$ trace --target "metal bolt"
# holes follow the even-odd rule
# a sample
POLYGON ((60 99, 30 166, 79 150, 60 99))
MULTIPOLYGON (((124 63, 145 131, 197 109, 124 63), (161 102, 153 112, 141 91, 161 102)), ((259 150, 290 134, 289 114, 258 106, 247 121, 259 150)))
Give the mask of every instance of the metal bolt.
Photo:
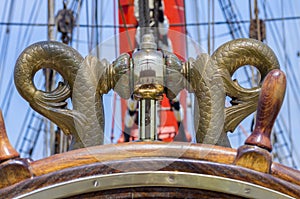
POLYGON ((249 188, 245 188, 244 192, 247 194, 250 194, 251 189, 249 188))
POLYGON ((175 176, 172 175, 168 177, 168 181, 171 183, 175 182, 175 176))
POLYGON ((100 183, 96 180, 95 180, 93 184, 95 186, 93 187, 98 187, 100 183))

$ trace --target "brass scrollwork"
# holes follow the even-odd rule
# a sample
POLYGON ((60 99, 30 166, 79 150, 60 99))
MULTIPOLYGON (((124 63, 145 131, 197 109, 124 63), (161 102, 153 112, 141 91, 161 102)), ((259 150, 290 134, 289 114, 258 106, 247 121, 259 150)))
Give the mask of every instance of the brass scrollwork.
MULTIPOLYGON (((84 59, 75 49, 61 43, 60 42, 40 42, 27 47, 18 58, 15 69, 15 83, 19 92, 30 104, 32 108, 54 122, 67 134, 72 134, 74 138, 73 148, 78 148, 102 144, 104 143, 104 135, 103 131, 104 123, 102 95, 114 88, 122 97, 129 98, 132 91, 130 72, 134 66, 129 54, 124 54, 111 64, 105 60, 99 61, 96 57, 88 56, 84 59), (39 91, 34 85, 33 78, 36 72, 44 67, 53 69, 59 72, 65 81, 58 86, 54 91, 48 92, 39 91), (73 109, 66 109, 66 102, 68 98, 72 98, 73 109)), ((270 70, 280 67, 274 53, 267 45, 252 39, 239 39, 228 42, 217 49, 212 56, 202 54, 182 64, 173 54, 163 52, 166 70, 166 85, 175 89, 166 89, 168 98, 174 98, 181 88, 188 87, 186 82, 190 84, 187 89, 195 93, 197 100, 195 115, 195 123, 199 123, 196 134, 197 142, 230 146, 226 135, 226 131, 233 131, 242 120, 256 109, 260 87, 249 89, 241 88, 231 77, 238 68, 245 65, 253 65, 259 70, 263 79, 270 70), (231 107, 225 108, 225 99, 227 95, 234 100, 231 107), (174 81, 180 75, 188 80, 187 81, 178 80, 178 82, 174 81)))

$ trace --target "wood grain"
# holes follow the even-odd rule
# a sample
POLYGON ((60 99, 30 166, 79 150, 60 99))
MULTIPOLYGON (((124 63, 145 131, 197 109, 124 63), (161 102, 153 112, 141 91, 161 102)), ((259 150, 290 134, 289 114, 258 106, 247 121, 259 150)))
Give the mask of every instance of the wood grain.
POLYGON ((37 176, 67 168, 105 161, 116 160, 123 160, 136 157, 165 157, 182 158, 199 160, 200 159, 208 161, 217 162, 228 164, 232 164, 236 154, 236 150, 234 149, 211 145, 186 143, 182 142, 173 142, 169 143, 159 142, 138 142, 132 143, 128 143, 112 144, 85 148, 67 152, 63 154, 59 154, 40 160, 36 161, 31 164, 32 171, 36 177, 37 176))
POLYGON ((262 86, 258 104, 256 120, 256 124, 254 130, 250 136, 246 139, 245 144, 253 145, 258 146, 272 152, 272 147, 270 139, 271 132, 276 118, 280 110, 284 97, 286 86, 286 79, 285 75, 282 71, 278 69, 274 69, 267 75, 264 81, 262 86))
POLYGON ((3 117, 2 112, 0 109, 0 163, 5 161, 11 159, 19 157, 19 153, 14 149, 10 143, 8 138, 7 135, 6 131, 3 117))
POLYGON ((131 159, 102 162, 66 169, 29 179, 14 185, 0 190, 0 196, 12 197, 54 184, 80 178, 82 177, 98 175, 100 174, 125 173, 133 171, 151 171, 155 170, 162 171, 174 171, 192 173, 203 174, 223 177, 248 182, 287 194, 294 197, 300 196, 300 186, 273 176, 274 175, 259 172, 233 165, 229 165, 198 160, 181 159, 171 158, 140 158, 136 157, 131 159))
POLYGON ((244 145, 240 147, 239 146, 236 158, 234 164, 257 171, 265 173, 271 173, 272 157, 272 156, 267 150, 260 148, 256 146, 246 145, 244 145))
POLYGON ((1 164, 0 165, 0 189, 14 184, 19 182, 23 180, 31 178, 33 176, 30 170, 30 162, 28 159, 16 158, 18 159, 9 160, 1 164))
MULTIPOLYGON (((125 160, 137 157, 144 158, 164 157, 169 158, 174 158, 194 160, 201 160, 219 163, 227 164, 229 165, 234 163, 237 152, 237 150, 235 149, 217 146, 201 144, 193 144, 177 142, 170 143, 156 142, 136 142, 134 143, 122 143, 114 145, 104 145, 80 149, 61 154, 56 155, 40 160, 31 163, 31 168, 34 175, 39 176, 64 169, 70 168, 101 162, 117 160, 125 160)), ((287 167, 277 163, 272 163, 271 174, 275 177, 282 179, 295 184, 300 185, 300 171, 287 167)))

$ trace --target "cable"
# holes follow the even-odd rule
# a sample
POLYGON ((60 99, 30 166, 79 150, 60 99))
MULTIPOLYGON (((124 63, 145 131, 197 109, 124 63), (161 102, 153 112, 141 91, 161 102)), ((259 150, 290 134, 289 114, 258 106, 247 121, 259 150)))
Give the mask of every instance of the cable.
MULTIPOLYGON (((288 138, 290 143, 291 143, 290 147, 290 151, 292 151, 293 147, 292 140, 292 128, 291 117, 292 119, 291 112, 292 112, 291 107, 291 103, 290 90, 287 86, 286 96, 287 95, 287 109, 288 115, 287 113, 288 119, 288 127, 289 125, 288 132, 288 138)), ((287 51, 286 42, 286 36, 285 21, 282 21, 282 31, 283 39, 282 43, 283 47, 283 51, 286 52, 287 51)), ((283 0, 281 0, 281 13, 283 17, 284 15, 284 5, 283 0)), ((286 66, 287 64, 287 55, 285 52, 284 56, 284 65, 286 66)), ((286 69, 286 73, 289 74, 289 69, 287 66, 286 69)), ((290 153, 291 154, 291 158, 293 157, 292 155, 294 154, 290 153)))
MULTIPOLYGON (((3 7, 2 19, 0 20, 4 21, 5 19, 6 13, 9 9, 8 8, 9 4, 7 3, 6 3, 4 9, 3 7)), ((2 33, 0 36, 0 42, 2 39, 2 33)), ((5 31, 3 31, 4 33, 5 35, 5 31)))
MULTIPOLYGON (((281 57, 287 57, 286 62, 287 60, 287 66, 285 67, 289 67, 291 71, 290 72, 290 73, 286 75, 291 75, 289 77, 291 81, 289 81, 291 87, 293 92, 292 93, 294 94, 294 98, 297 103, 298 107, 300 107, 300 99, 296 95, 300 89, 300 88, 297 81, 295 80, 297 79, 295 75, 296 74, 292 66, 292 64, 289 58, 286 54, 286 52, 281 52, 284 56, 281 57)), ((282 41, 282 39, 279 34, 275 34, 279 32, 281 32, 280 31, 276 25, 276 23, 274 26, 276 30, 273 29, 272 22, 270 28, 272 34, 277 41, 278 42, 274 42, 277 48, 281 50, 280 46, 279 45, 280 41, 282 41)), ((270 13, 272 17, 272 15, 273 15, 271 10, 269 6, 268 9, 270 13)), ((267 5, 268 7, 268 4, 267 5)))
MULTIPOLYGON (((89 27, 86 27, 87 32, 86 33, 87 37, 87 41, 88 45, 87 44, 88 48, 88 52, 91 52, 92 48, 92 44, 90 38, 90 30, 88 29, 90 29, 89 25, 90 27, 89 22, 89 12, 88 5, 88 1, 84 1, 86 2, 86 22, 88 26, 89 27)), ((79 42, 78 40, 77 42, 79 42)))
MULTIPOLYGON (((77 0, 79 1, 77 9, 76 17, 75 21, 79 21, 80 17, 80 14, 83 1, 81 0, 77 0)), ((79 40, 79 32, 80 34, 79 27, 79 22, 77 25, 77 30, 76 28, 77 34, 77 40, 79 40)), ((79 43, 76 43, 76 49, 80 48, 79 47, 79 43)), ((72 35, 72 39, 73 41, 73 37, 72 35)))
MULTIPOLYGON (((200 10, 199 7, 198 2, 200 1, 195 0, 195 4, 194 9, 195 9, 194 11, 196 18, 196 22, 199 23, 200 23, 200 19, 199 14, 201 12, 197 12, 200 10)), ((197 34, 198 32, 197 37, 197 41, 200 45, 201 47, 201 35, 200 26, 197 26, 197 34)))
POLYGON ((210 4, 210 0, 208 0, 208 15, 207 13, 208 23, 207 38, 208 38, 207 43, 208 54, 210 55, 211 53, 211 43, 210 45, 211 41, 210 43, 211 38, 210 33, 211 29, 210 26, 211 28, 210 16, 211 18, 210 14, 211 8, 210 4))
MULTIPOLYGON (((127 25, 125 18, 125 16, 123 8, 121 5, 121 4, 120 0, 118 0, 118 4, 120 12, 121 12, 121 16, 123 24, 123 28, 125 28, 125 30, 128 42, 129 42, 129 46, 132 51, 133 49, 133 48, 130 36, 128 30, 128 28, 130 28, 130 26, 127 25)), ((135 28, 136 28, 136 25, 132 25, 131 27, 135 28)), ((122 26, 113 26, 119 28, 121 27, 122 29, 122 26)))
MULTIPOLYGON (((19 27, 20 32, 16 44, 17 44, 14 57, 18 57, 18 55, 23 47, 24 45, 25 47, 29 44, 30 38, 31 38, 33 34, 32 33, 33 27, 27 27, 25 31, 26 32, 22 34, 22 26, 19 27), (21 41, 21 37, 23 34, 23 38, 21 41), (31 29, 30 33, 27 32, 31 29), (23 45, 18 45, 20 44, 25 44, 23 45), (20 42, 23 41, 25 42, 20 42)), ((6 117, 8 113, 10 106, 12 100, 11 100, 15 90, 13 85, 14 77, 13 73, 11 73, 11 76, 8 85, 9 85, 6 90, 5 93, 5 97, 3 102, 1 105, 1 106, 3 109, 4 117, 6 117)), ((31 12, 29 19, 33 21, 36 21, 39 13, 41 9, 40 10, 41 5, 41 1, 39 1, 39 3, 34 4, 34 8, 33 6, 31 12)), ((19 18, 24 19, 25 10, 25 6, 22 6, 23 10, 22 8, 21 17, 19 18)))
MULTIPOLYGON (((117 41, 117 29, 115 26, 114 30, 114 36, 115 50, 115 56, 116 58, 118 54, 117 41)), ((113 1, 113 15, 114 25, 116 25, 117 22, 116 17, 116 1, 113 1)))
POLYGON ((214 25, 215 17, 215 0, 212 0, 212 48, 211 48, 213 52, 215 48, 215 23, 214 25))
MULTIPOLYGON (((207 23, 209 22, 192 23, 188 23, 184 24, 180 23, 176 23, 170 24, 170 27, 175 27, 194 26, 198 26, 217 25, 232 24, 236 24, 240 23, 242 24, 246 24, 252 22, 249 20, 237 20, 235 21, 221 21, 213 22, 207 23)), ((136 28, 136 24, 111 25, 109 24, 99 25, 81 24, 77 25, 77 24, 75 25, 80 27, 87 28, 85 27, 94 28, 136 28)), ((15 22, 0 22, 0 26, 6 26, 4 25, 15 26, 55 26, 55 24, 41 23, 35 23, 15 22)), ((281 17, 267 18, 266 17, 265 22, 272 22, 286 20, 300 20, 300 16, 294 16, 292 17, 281 17)))
MULTIPOLYGON (((3 79, 4 79, 3 76, 5 72, 6 59, 8 50, 8 46, 10 38, 10 27, 11 26, 7 25, 4 37, 2 41, 2 46, 1 48, 2 52, 0 58, 1 62, 0 67, 0 96, 1 94, 1 90, 3 79)), ((8 22, 10 22, 14 13, 14 1, 11 1, 9 9, 8 18, 8 22)))
MULTIPOLYGON (((100 54, 98 46, 99 44, 99 40, 98 27, 96 30, 96 53, 98 58, 100 58, 100 54)), ((95 0, 95 24, 96 26, 100 25, 98 23, 98 0, 95 0)))
MULTIPOLYGON (((287 70, 291 72, 290 73, 286 75, 291 75, 290 78, 291 81, 288 82, 291 88, 294 95, 294 100, 295 98, 296 103, 298 103, 298 107, 300 107, 299 100, 296 95, 297 88, 296 88, 297 86, 299 90, 299 87, 295 78, 295 75, 293 69, 292 64, 289 58, 286 53, 286 51, 280 51, 280 52, 282 56, 286 61, 286 66, 284 67, 289 67, 290 70, 287 70)), ((279 34, 276 33, 280 32, 280 31, 276 25, 276 24, 271 23, 270 25, 270 29, 274 39, 275 39, 275 43, 276 47, 278 50, 282 50, 279 45, 279 43, 285 39, 281 38, 279 34)), ((272 11, 270 7, 268 7, 268 9, 272 18, 273 14, 272 11)), ((270 6, 264 2, 263 6, 265 7, 270 6)), ((282 117, 280 121, 279 119, 276 123, 283 121, 282 117)), ((287 127, 286 128, 285 132, 288 132, 287 127)), ((289 151, 290 155, 292 152, 290 149, 289 151)), ((284 136, 284 133, 283 135, 283 139, 286 140, 284 136)), ((267 16, 267 12, 265 12, 266 18, 267 16)), ((293 145, 293 141, 289 144, 293 145)), ((278 123, 278 127, 281 128, 281 127, 278 123)), ((278 130, 281 131, 283 130, 278 130)), ((294 151, 293 152, 294 154, 294 151)))

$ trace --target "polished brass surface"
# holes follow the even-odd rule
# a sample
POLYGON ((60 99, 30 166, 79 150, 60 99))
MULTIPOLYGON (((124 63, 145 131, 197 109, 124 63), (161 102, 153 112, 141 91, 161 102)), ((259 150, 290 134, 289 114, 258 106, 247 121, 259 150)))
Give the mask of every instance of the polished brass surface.
POLYGON ((214 191, 248 198, 267 199, 279 198, 284 199, 294 198, 287 195, 258 185, 238 180, 223 177, 200 174, 182 172, 166 171, 142 171, 140 172, 132 172, 113 174, 108 174, 92 176, 78 179, 61 183, 35 190, 26 194, 19 196, 15 198, 44 198, 48 196, 55 198, 61 198, 71 196, 75 196, 84 193, 94 192, 102 190, 113 189, 118 189, 130 187, 149 187, 153 186, 166 187, 181 187, 214 191))
POLYGON ((162 100, 163 98, 164 88, 165 87, 159 84, 143 84, 135 89, 134 93, 137 93, 134 96, 134 97, 136 100, 143 99, 149 99, 162 100))
POLYGON ((279 68, 279 64, 277 58, 272 49, 262 42, 252 39, 238 39, 226 43, 217 49, 213 54, 211 58, 214 66, 217 68, 218 74, 222 79, 225 91, 223 95, 218 96, 223 99, 223 107, 225 102, 225 96, 232 98, 231 106, 224 109, 224 132, 233 132, 234 130, 241 121, 257 109, 258 98, 262 81, 269 72, 274 69, 279 68), (247 89, 242 87, 235 81, 231 77, 236 70, 245 65, 250 65, 256 67, 260 73, 261 77, 261 81, 258 87, 247 89))
POLYGON ((156 45, 155 40, 152 34, 145 34, 143 38, 141 45, 141 49, 133 53, 132 58, 134 66, 133 70, 134 74, 133 78, 134 80, 134 84, 133 95, 136 100, 148 99, 159 100, 163 100, 165 69, 164 58, 162 52, 158 51, 156 45))
POLYGON ((225 126, 224 128, 225 132, 229 131, 233 132, 236 127, 243 119, 256 110, 258 98, 260 90, 260 86, 249 89, 246 89, 242 87, 235 81, 231 79, 234 72, 239 68, 246 65, 250 65, 256 67, 260 73, 261 77, 261 83, 264 78, 270 71, 274 69, 279 68, 279 63, 275 54, 272 49, 265 44, 259 41, 252 39, 238 39, 226 43, 220 47, 213 53, 212 58, 214 64, 218 69, 218 71, 223 80, 226 96, 233 98, 232 106, 225 109, 225 126))
MULTIPOLYGON (((67 134, 72 134, 74 138, 73 148, 78 148, 102 144, 104 139, 103 130, 104 122, 102 102, 102 95, 113 89, 125 98, 129 98, 132 93, 142 93, 144 98, 156 98, 161 95, 162 87, 148 87, 142 84, 139 91, 133 90, 139 82, 133 82, 137 79, 141 81, 134 71, 139 72, 143 69, 133 65, 137 63, 144 64, 143 57, 138 57, 141 53, 136 55, 136 61, 127 54, 123 54, 114 62, 110 64, 105 60, 100 61, 96 58, 89 56, 83 59, 79 53, 72 48, 57 42, 40 42, 30 46, 24 50, 17 61, 15 71, 15 83, 20 94, 30 103, 31 107, 54 122, 67 134), (66 83, 61 83, 54 91, 48 92, 39 91, 34 85, 33 78, 35 73, 42 68, 50 68, 60 72, 66 83), (66 109, 66 99, 72 97, 73 110, 66 109)), ((146 49, 144 53, 154 60, 158 60, 163 69, 157 68, 156 73, 161 73, 155 76, 157 83, 166 87, 167 97, 174 98, 183 87, 195 93, 196 99, 195 113, 194 117, 197 142, 204 143, 230 146, 226 132, 233 131, 240 122, 251 113, 256 110, 260 87, 248 89, 243 88, 230 78, 239 67, 246 65, 254 65, 259 71, 263 79, 269 71, 279 67, 276 56, 268 46, 256 40, 250 39, 237 39, 224 44, 215 51, 212 56, 201 54, 195 59, 189 59, 186 63, 181 63, 174 54, 163 52, 156 53, 152 48, 152 54, 146 49), (232 106, 225 108, 225 96, 232 97, 232 106)))
POLYGON ((194 117, 194 121, 196 133, 196 138, 198 143, 216 144, 224 146, 228 146, 230 145, 225 133, 224 132, 224 116, 225 92, 223 84, 221 77, 218 73, 217 69, 209 55, 205 54, 201 54, 194 60, 190 59, 189 70, 190 83, 196 98, 195 103, 194 117))
POLYGON ((32 45, 25 49, 19 57, 16 63, 15 70, 15 84, 20 94, 29 102, 31 107, 38 112, 48 118, 59 126, 67 135, 72 134, 74 143, 73 148, 80 148, 86 146, 97 145, 103 143, 103 109, 101 101, 101 95, 111 89, 107 78, 110 75, 100 73, 108 73, 108 65, 92 57, 83 58, 76 50, 68 46, 58 42, 50 41, 52 42, 40 42, 32 45), (57 88, 50 92, 45 92, 37 89, 34 84, 33 79, 36 72, 43 68, 50 68, 56 70, 64 78, 65 82, 59 84, 57 88), (72 110, 66 108, 67 104, 65 100, 71 97, 74 106, 72 110))

